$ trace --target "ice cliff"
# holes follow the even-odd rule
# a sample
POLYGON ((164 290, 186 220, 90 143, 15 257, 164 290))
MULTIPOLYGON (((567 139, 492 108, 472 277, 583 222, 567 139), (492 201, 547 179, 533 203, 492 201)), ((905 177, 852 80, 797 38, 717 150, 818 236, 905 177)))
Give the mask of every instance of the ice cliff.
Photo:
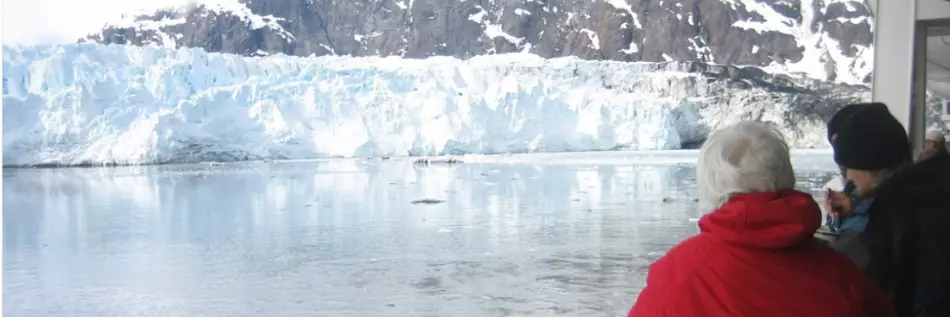
POLYGON ((374 57, 294 57, 282 55, 251 57, 206 52, 197 48, 167 48, 88 44, 45 46, 3 46, 3 158, 5 166, 131 164, 268 159, 610 150, 674 149, 701 144, 710 130, 744 118, 774 122, 796 147, 825 147, 823 121, 844 103, 867 98, 867 88, 832 84, 768 74, 757 68, 712 65, 695 62, 630 63, 569 58, 544 59, 527 53, 481 56, 465 60, 448 57, 409 59, 374 57))

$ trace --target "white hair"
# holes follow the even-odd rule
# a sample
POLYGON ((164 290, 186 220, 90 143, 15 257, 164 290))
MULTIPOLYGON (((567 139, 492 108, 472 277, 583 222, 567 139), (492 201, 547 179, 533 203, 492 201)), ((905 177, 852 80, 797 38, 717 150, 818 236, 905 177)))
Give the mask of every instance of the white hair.
POLYGON ((925 140, 933 141, 938 143, 942 145, 943 144, 944 144, 946 140, 944 135, 942 131, 938 130, 930 130, 926 132, 925 136, 925 140))
POLYGON ((749 121, 743 121, 713 132, 701 148, 697 169, 697 181, 700 212, 704 214, 716 210, 728 201, 733 195, 743 193, 768 192, 794 188, 796 181, 790 158, 789 148, 783 136, 779 131, 764 123, 749 121))

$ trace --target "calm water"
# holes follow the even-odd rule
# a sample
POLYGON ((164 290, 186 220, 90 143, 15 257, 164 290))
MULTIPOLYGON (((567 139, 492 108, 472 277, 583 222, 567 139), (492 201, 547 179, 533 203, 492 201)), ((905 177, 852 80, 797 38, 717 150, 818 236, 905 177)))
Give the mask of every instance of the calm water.
MULTIPOLYGON (((676 243, 695 233, 694 170, 691 164, 645 161, 620 164, 626 158, 614 156, 613 161, 582 158, 563 164, 544 158, 506 162, 416 166, 405 160, 338 160, 334 161, 82 169, 5 169, 3 183, 3 310, 4 316, 446 316, 624 316, 643 285, 648 265, 676 243), (435 204, 413 204, 420 199, 442 200, 435 204)), ((826 154, 799 159, 801 187, 817 192, 835 169, 826 154)))

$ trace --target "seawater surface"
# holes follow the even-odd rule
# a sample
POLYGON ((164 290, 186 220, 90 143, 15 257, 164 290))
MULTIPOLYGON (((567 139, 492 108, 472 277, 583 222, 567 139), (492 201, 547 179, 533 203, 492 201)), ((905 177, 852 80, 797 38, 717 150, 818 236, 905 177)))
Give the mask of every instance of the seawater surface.
MULTIPOLYGON (((694 151, 662 153, 600 153, 472 158, 460 164, 415 164, 409 159, 327 160, 303 162, 210 164, 171 166, 53 169, 3 169, 3 316, 225 316, 624 316, 643 286, 649 264, 678 242, 696 233, 694 151)), ((829 155, 807 153, 796 157, 801 188, 817 193, 835 170, 829 155)))

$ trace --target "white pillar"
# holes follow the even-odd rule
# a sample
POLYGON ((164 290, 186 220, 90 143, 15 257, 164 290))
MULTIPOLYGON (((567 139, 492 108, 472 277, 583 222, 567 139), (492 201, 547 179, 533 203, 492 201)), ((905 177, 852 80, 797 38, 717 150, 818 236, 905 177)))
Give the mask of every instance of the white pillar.
POLYGON ((887 104, 890 111, 904 126, 910 133, 912 115, 911 106, 914 54, 916 19, 916 1, 910 0, 877 0, 869 3, 874 13, 874 41, 874 69, 872 85, 872 100, 887 104))

